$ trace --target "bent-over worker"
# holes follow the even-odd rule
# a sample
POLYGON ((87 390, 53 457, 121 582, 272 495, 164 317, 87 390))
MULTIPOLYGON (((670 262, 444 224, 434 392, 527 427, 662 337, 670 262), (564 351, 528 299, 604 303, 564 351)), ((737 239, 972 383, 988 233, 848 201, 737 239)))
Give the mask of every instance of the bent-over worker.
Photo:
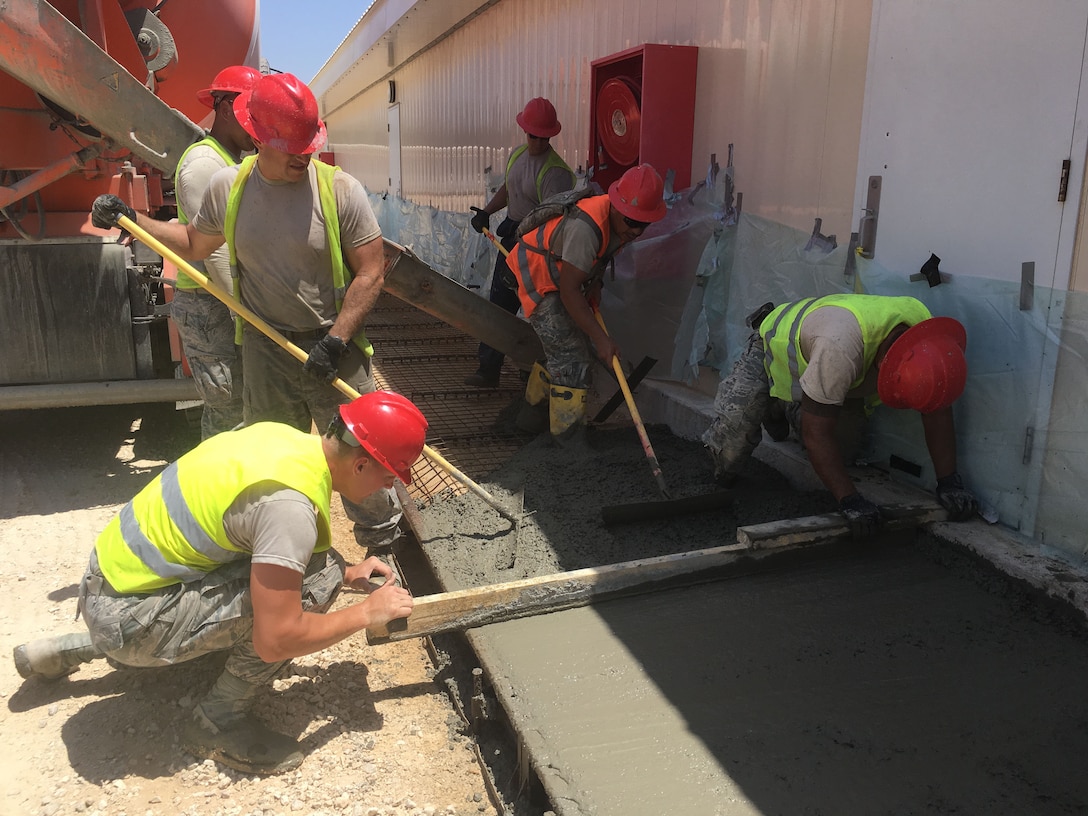
POLYGON ((776 441, 787 438, 793 416, 814 471, 834 497, 856 536, 871 535, 881 522, 879 508, 859 493, 848 473, 843 448, 857 447, 867 412, 880 403, 893 408, 917 410, 921 415, 925 438, 937 481, 936 496, 952 520, 967 520, 977 511, 977 502, 958 475, 952 405, 962 392, 966 381, 966 332, 953 318, 933 317, 927 307, 915 298, 849 294, 837 294, 783 304, 770 311, 771 303, 752 316, 753 333, 730 375, 720 382, 715 401, 715 419, 701 439, 711 452, 716 479, 730 485, 761 439, 761 423, 776 441))
MULTIPOLYGON (((245 424, 267 421, 283 422, 305 431, 325 428, 347 397, 330 384, 339 376, 360 394, 375 390, 371 364, 373 348, 365 334, 364 322, 382 290, 385 266, 381 232, 361 183, 339 169, 312 158, 326 142, 326 130, 311 90, 290 73, 265 76, 233 102, 234 115, 256 144, 257 154, 214 174, 191 224, 169 224, 136 213, 117 196, 100 196, 93 205, 92 223, 107 230, 124 214, 187 260, 201 260, 226 243, 235 280, 235 298, 308 354, 305 366, 252 326, 246 325, 241 337, 245 383, 243 395, 245 424)), ((393 492, 376 492, 364 505, 344 504, 361 546, 387 546, 395 539, 401 511, 393 492)))
POLYGON ((279 773, 297 767, 304 759, 295 740, 267 728, 249 712, 251 701, 289 659, 317 652, 362 630, 410 615, 414 603, 409 593, 395 583, 392 569, 375 556, 348 567, 331 547, 330 502, 332 489, 355 501, 392 486, 395 479, 411 482, 411 467, 423 448, 427 422, 416 406, 398 394, 378 390, 342 406, 323 437, 302 432, 281 423, 259 423, 207 439, 165 469, 130 501, 99 535, 79 589, 79 608, 89 631, 38 640, 14 648, 14 664, 22 677, 61 678, 84 662, 103 656, 131 668, 178 664, 212 652, 229 651, 224 670, 182 728, 182 746, 191 753, 253 774, 279 773), (328 611, 343 584, 370 591, 362 602, 328 611), (378 588, 369 581, 375 575, 386 581, 378 588))
MULTIPOLYGON (((550 139, 560 133, 562 128, 553 105, 549 100, 539 97, 530 100, 516 117, 517 124, 525 132, 526 142, 513 151, 507 163, 504 182, 482 209, 473 207, 475 213, 470 224, 478 233, 490 228, 490 216, 506 207, 507 213, 494 233, 508 253, 517 242, 517 227, 528 212, 548 197, 573 189, 576 178, 573 172, 550 144, 550 139)), ((516 282, 511 275, 504 252, 497 253, 488 300, 515 315, 520 307, 516 282)), ((465 384, 478 387, 494 387, 498 385, 504 354, 481 342, 478 351, 478 369, 465 378, 465 384)))
POLYGON ((526 386, 525 399, 529 406, 538 406, 548 399, 550 433, 561 444, 584 442, 586 401, 594 354, 611 370, 613 357, 619 357, 619 347, 594 318, 606 270, 616 254, 666 214, 662 179, 654 168, 646 164, 631 168, 609 186, 607 194, 579 199, 568 213, 556 217, 523 235, 506 261, 518 282, 518 293, 523 312, 542 342, 547 369, 535 363, 526 386))

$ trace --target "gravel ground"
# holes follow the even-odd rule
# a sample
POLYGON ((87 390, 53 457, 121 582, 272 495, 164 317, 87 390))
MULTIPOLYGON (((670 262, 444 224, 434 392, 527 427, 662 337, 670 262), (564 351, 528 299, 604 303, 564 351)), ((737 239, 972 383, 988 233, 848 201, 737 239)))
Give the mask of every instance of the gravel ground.
MULTIPOLYGON (((0 545, 6 557, 0 567, 0 651, 0 735, 0 814, 42 816, 73 813, 107 815, 277 816, 281 814, 375 816, 430 816, 434 814, 496 814, 477 757, 475 744, 441 684, 420 640, 369 648, 362 635, 290 663, 256 703, 255 712, 274 728, 299 737, 308 756, 299 770, 279 777, 256 778, 186 755, 178 746, 177 729, 219 672, 221 655, 165 669, 117 670, 98 660, 56 684, 21 680, 8 656, 19 642, 81 628, 75 617, 77 585, 97 533, 118 509, 165 465, 197 442, 200 432, 170 405, 146 405, 0 413, 0 545)), ((350 561, 361 558, 342 513, 333 506, 336 546, 350 561)), ((337 603, 351 603, 355 597, 345 591, 337 603)))

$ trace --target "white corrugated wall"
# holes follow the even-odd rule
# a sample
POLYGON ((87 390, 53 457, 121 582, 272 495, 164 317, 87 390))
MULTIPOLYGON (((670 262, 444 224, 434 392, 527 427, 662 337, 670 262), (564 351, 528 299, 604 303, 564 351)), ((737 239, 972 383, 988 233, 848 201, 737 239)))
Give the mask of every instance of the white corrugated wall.
MULTIPOLYGON (((730 142, 735 144, 737 183, 747 210, 805 230, 822 216, 826 232, 850 233, 871 4, 870 0, 676 0, 667 4, 649 0, 500 0, 393 74, 399 103, 404 198, 444 210, 463 211, 486 200, 486 166, 500 174, 511 147, 525 140, 514 119, 528 98, 545 95, 556 105, 564 130, 551 143, 573 168, 587 166, 591 61, 647 42, 699 46, 700 51, 692 180, 703 177, 712 152, 723 166, 730 142)), ((388 86, 384 79, 369 89, 338 90, 336 98, 351 100, 325 108, 331 143, 339 154, 349 145, 387 145, 388 86)), ((373 190, 386 190, 390 173, 374 151, 374 160, 349 168, 373 190)), ((339 82, 351 82, 350 70, 339 82)))

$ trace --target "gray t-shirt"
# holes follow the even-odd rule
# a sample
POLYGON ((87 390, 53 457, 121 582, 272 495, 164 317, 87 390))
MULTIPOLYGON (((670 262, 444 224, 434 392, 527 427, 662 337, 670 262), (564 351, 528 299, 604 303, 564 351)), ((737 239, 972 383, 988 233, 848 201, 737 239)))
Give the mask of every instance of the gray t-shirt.
POLYGON ((303 574, 317 543, 317 512, 312 502, 301 492, 288 488, 277 482, 261 482, 246 489, 236 498, 224 515, 224 527, 230 543, 251 554, 251 562, 282 566, 303 574))
MULTIPOLYGON (((549 247, 551 252, 560 259, 589 275, 597 258, 600 247, 600 241, 594 228, 579 217, 566 216, 552 234, 549 247)), ((611 254, 617 250, 620 242, 615 234, 610 234, 608 250, 611 254)))
MULTIPOLYGON (((307 179, 299 182, 272 182, 262 176, 258 165, 248 177, 238 214, 235 237, 242 303, 280 331, 307 331, 334 324, 337 314, 329 251, 317 188, 316 169, 311 162, 307 179)), ((342 171, 334 175, 334 191, 337 203, 342 246, 346 249, 380 238, 380 229, 361 183, 342 171)), ((212 178, 193 223, 194 228, 207 235, 223 235, 228 195, 239 170, 235 166, 217 172, 212 178)))
MULTIPOLYGON (((204 194, 214 174, 229 165, 211 145, 199 144, 190 149, 176 171, 175 190, 180 208, 191 222, 199 210, 204 194)), ((192 264, 198 271, 202 271, 221 288, 228 292, 232 291, 228 249, 224 244, 202 262, 196 262, 192 264)))
POLYGON ((551 167, 542 178, 540 198, 537 192, 536 179, 542 167, 551 154, 552 149, 538 156, 530 156, 527 149, 520 154, 511 167, 506 179, 507 195, 507 217, 515 221, 521 221, 540 201, 573 188, 573 175, 562 167, 551 167))
POLYGON ((827 405, 842 405, 847 398, 863 398, 876 392, 877 370, 875 366, 867 372, 865 379, 857 389, 850 388, 862 373, 864 366, 864 343, 861 329, 856 317, 847 309, 836 306, 821 306, 806 316, 802 324, 800 335, 801 351, 809 365, 799 379, 803 393, 816 402, 827 405))

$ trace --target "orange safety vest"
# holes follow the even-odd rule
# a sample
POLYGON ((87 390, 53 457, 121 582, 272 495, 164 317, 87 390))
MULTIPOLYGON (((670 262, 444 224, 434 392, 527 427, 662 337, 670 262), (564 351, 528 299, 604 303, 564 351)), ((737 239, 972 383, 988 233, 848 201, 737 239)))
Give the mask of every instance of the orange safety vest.
POLYGON ((507 258, 507 263, 518 282, 518 294, 526 319, 530 316, 545 295, 559 290, 559 264, 561 259, 552 253, 550 248, 552 235, 565 218, 576 218, 592 226, 599 243, 596 259, 586 282, 587 288, 603 275, 604 268, 615 253, 608 253, 610 238, 610 203, 607 194, 580 199, 567 215, 557 217, 524 235, 507 258))

